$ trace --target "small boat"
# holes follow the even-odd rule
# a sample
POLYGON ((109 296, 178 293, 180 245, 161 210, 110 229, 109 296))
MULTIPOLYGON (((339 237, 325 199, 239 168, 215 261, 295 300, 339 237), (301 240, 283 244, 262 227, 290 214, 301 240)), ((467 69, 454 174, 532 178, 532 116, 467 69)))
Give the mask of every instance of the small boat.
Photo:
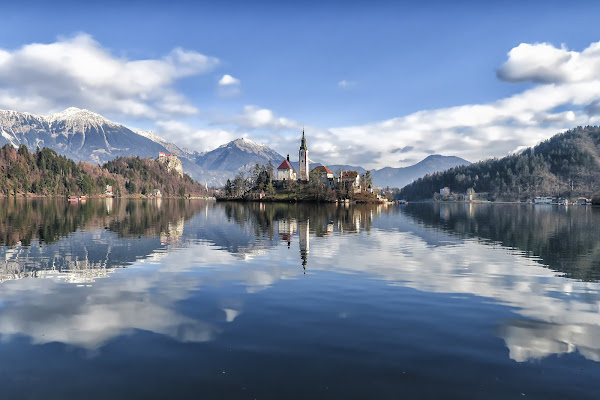
POLYGON ((77 196, 68 196, 67 200, 70 202, 79 202, 79 197, 77 196))

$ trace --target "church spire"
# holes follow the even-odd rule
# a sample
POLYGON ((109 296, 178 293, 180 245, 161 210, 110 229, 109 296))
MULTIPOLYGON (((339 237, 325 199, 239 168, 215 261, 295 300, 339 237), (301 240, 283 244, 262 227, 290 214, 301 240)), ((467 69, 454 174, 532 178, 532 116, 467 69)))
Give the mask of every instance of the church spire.
POLYGON ((303 127, 301 143, 300 150, 308 150, 306 144, 305 134, 304 131, 304 127, 303 127))
POLYGON ((306 140, 304 131, 304 127, 303 127, 301 143, 299 150, 299 172, 298 179, 304 181, 309 181, 309 166, 308 149, 306 144, 306 140))

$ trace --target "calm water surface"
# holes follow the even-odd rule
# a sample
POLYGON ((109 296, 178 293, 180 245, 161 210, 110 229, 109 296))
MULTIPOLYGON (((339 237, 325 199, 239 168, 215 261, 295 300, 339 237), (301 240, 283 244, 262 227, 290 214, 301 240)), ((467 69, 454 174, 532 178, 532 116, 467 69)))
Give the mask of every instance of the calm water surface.
POLYGON ((417 204, 405 206, 336 207, 331 205, 233 204, 196 201, 95 201, 74 205, 52 200, 0 201, 0 385, 3 399, 130 399, 134 398, 279 399, 333 398, 350 399, 506 399, 596 399, 600 390, 600 209, 582 206, 563 207, 519 205, 417 204))

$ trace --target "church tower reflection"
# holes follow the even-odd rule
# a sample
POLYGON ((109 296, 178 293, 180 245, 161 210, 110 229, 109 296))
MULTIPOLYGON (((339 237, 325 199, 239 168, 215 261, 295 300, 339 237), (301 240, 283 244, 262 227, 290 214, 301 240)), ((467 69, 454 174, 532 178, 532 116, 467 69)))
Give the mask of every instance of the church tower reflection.
POLYGON ((305 272, 306 269, 307 262, 309 250, 309 220, 307 220, 298 222, 299 242, 300 254, 302 261, 302 265, 305 272))
POLYGON ((291 246, 291 240, 293 236, 297 230, 297 221, 294 219, 283 219, 278 221, 278 231, 280 236, 283 241, 287 242, 288 248, 291 246))
POLYGON ((308 219, 304 220, 288 219, 282 219, 278 221, 278 230, 281 240, 287 243, 289 249, 291 246, 292 239, 298 232, 299 240, 299 245, 300 255, 302 262, 302 266, 305 272, 308 260, 309 246, 310 248, 309 239, 309 233, 310 227, 308 219))

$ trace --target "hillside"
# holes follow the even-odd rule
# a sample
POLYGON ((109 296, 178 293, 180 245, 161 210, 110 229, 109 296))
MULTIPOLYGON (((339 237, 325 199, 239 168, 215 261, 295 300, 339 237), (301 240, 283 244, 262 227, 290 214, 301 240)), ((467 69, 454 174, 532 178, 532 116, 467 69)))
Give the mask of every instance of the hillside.
POLYGON ((491 159, 464 166, 455 167, 443 172, 431 174, 406 186, 399 192, 398 197, 410 200, 431 199, 435 193, 439 193, 440 188, 447 187, 454 193, 464 193, 470 188, 492 200, 516 201, 522 199, 530 199, 537 196, 548 196, 553 195, 571 198, 581 196, 590 197, 600 189, 600 127, 595 126, 577 127, 577 128, 558 134, 534 147, 517 154, 498 159, 491 159))
POLYGON ((6 144, 0 151, 0 195, 66 196, 71 195, 99 195, 105 192, 106 185, 112 185, 116 196, 143 194, 150 194, 157 188, 164 196, 197 195, 205 195, 206 189, 186 175, 182 177, 175 171, 170 172, 165 165, 152 159, 144 159, 137 157, 120 157, 105 164, 102 167, 85 162, 76 163, 48 148, 44 148, 31 153, 24 144, 17 149, 6 144))

